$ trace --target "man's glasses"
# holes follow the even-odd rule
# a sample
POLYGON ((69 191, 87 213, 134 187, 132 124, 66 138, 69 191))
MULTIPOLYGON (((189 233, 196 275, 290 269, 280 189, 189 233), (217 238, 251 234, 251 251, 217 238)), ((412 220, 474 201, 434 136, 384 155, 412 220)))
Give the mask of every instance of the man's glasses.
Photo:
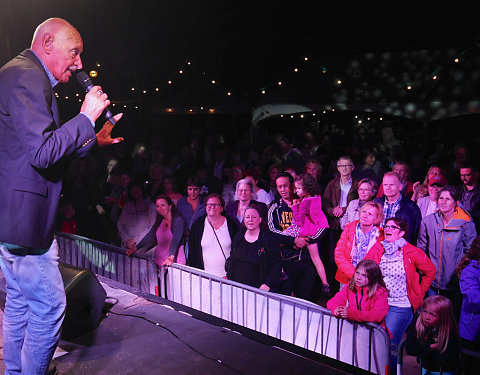
POLYGON ((347 164, 349 165, 337 165, 337 168, 348 168, 354 166, 351 164, 347 164))

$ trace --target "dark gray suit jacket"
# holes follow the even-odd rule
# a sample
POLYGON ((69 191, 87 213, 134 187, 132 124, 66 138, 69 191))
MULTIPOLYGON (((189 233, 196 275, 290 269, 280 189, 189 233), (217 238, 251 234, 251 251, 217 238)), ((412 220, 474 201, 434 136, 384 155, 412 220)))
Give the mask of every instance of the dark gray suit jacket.
POLYGON ((61 126, 57 104, 49 79, 41 63, 32 51, 25 50, 0 69, 0 241, 26 247, 45 249, 52 244, 55 220, 62 185, 61 181, 65 159, 71 155, 85 156, 96 143, 95 132, 88 118, 84 114, 79 114, 61 126))

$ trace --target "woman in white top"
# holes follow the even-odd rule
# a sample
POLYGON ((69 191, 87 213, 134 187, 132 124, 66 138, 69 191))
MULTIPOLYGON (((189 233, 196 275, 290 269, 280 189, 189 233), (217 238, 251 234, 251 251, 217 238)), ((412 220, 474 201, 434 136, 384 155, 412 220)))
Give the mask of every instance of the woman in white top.
POLYGON ((204 270, 209 273, 222 278, 226 275, 225 262, 230 255, 232 240, 237 233, 239 228, 232 218, 223 215, 225 202, 220 194, 211 194, 207 196, 205 205, 207 214, 196 220, 192 225, 188 240, 188 248, 187 265, 204 270))

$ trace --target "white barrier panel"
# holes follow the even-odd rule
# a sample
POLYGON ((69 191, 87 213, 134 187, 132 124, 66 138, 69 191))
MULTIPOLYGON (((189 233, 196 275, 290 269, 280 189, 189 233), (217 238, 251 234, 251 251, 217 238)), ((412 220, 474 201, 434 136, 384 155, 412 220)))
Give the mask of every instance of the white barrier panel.
POLYGON ((267 292, 238 283, 210 275, 200 270, 185 266, 174 264, 167 272, 167 298, 175 302, 298 346, 378 374, 386 374, 389 363, 390 343, 389 337, 384 329, 374 324, 360 324, 333 317, 329 310, 304 300, 267 292))
POLYGON ((175 302, 312 351, 378 374, 385 374, 388 369, 390 341, 388 335, 384 329, 374 324, 364 324, 354 323, 333 317, 327 309, 304 300, 268 292, 207 274, 200 270, 176 264, 170 267, 167 276, 166 287, 163 283, 163 271, 161 279, 162 283, 159 287, 156 267, 152 260, 142 256, 126 256, 124 249, 78 236, 61 233, 57 233, 61 262, 88 269, 95 273, 152 294, 160 294, 175 302))
POLYGON ((59 247, 59 260, 64 263, 92 271, 94 273, 125 284, 144 292, 155 294, 158 292, 158 273, 157 268, 153 261, 144 256, 135 254, 127 256, 124 249, 97 241, 79 236, 62 233, 56 233, 56 237, 59 247))

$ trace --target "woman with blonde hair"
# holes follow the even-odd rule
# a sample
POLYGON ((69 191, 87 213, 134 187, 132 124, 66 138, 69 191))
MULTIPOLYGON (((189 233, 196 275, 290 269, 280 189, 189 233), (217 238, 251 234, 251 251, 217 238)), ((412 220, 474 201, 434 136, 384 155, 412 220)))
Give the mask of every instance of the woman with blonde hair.
POLYGON ((438 295, 426 298, 422 305, 415 324, 411 324, 407 332, 407 337, 405 346, 407 354, 417 356, 417 361, 419 361, 422 369, 422 374, 437 374, 452 375, 457 374, 457 370, 459 366, 459 354, 458 331, 452 303, 448 298, 438 295))
POLYGON ((379 225, 383 220, 383 208, 379 203, 372 201, 367 201, 360 210, 359 220, 348 223, 343 231, 335 249, 335 262, 338 267, 335 278, 342 284, 347 284, 354 274, 355 268, 358 264, 366 255, 375 243, 384 239, 383 229, 379 225))

